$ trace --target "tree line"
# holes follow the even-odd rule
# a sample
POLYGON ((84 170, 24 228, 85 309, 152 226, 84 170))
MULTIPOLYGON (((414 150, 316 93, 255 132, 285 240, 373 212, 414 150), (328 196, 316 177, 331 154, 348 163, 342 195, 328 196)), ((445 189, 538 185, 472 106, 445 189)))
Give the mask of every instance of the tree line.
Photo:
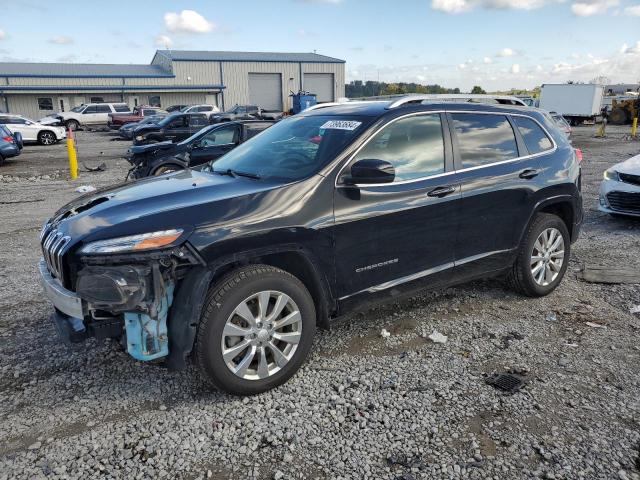
MULTIPOLYGON (((446 88, 437 84, 425 85, 414 83, 407 83, 403 82, 397 83, 391 83, 372 81, 353 80, 345 86, 346 97, 350 98, 367 97, 383 95, 410 94, 410 93, 429 94, 457 94, 461 93, 460 88, 446 88)), ((470 93, 477 94, 482 94, 487 93, 479 86, 474 86, 470 93)))

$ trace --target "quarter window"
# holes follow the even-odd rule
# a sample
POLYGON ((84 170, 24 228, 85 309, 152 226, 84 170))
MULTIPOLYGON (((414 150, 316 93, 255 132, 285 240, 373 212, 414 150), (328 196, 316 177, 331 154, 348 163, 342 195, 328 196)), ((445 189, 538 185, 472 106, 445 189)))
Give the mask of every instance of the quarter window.
POLYGON ((52 111, 53 109, 53 102, 52 98, 44 97, 43 98, 39 98, 37 99, 38 105, 38 109, 41 110, 47 110, 52 111))
POLYGON ((445 162, 443 133, 440 115, 434 114, 408 117, 392 123, 376 134, 357 155, 355 160, 368 159, 374 159, 387 161, 391 163, 395 170, 395 181, 401 181, 415 179, 429 176, 444 172, 445 162))
POLYGON ((512 159, 518 157, 518 151, 514 132, 506 116, 490 114, 474 114, 461 113, 452 115, 453 125, 457 139, 462 164, 462 168, 469 168, 512 159))
POLYGON ((536 122, 529 118, 524 117, 514 116, 513 119, 519 131, 523 138, 529 154, 536 154, 551 149, 553 146, 552 142, 540 126, 536 122))

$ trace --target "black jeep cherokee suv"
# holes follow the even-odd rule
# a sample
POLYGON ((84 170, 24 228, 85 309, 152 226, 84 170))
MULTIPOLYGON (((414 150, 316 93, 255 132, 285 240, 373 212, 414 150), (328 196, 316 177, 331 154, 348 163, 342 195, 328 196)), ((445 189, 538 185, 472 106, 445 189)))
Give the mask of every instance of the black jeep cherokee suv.
POLYGON ((296 372, 309 352, 316 326, 373 302, 425 287, 438 287, 505 273, 517 290, 528 296, 546 296, 558 286, 568 266, 571 243, 576 239, 583 216, 580 189, 580 166, 573 148, 545 113, 530 108, 448 103, 407 104, 401 101, 341 105, 293 116, 262 132, 201 171, 186 170, 84 195, 58 211, 43 227, 41 274, 44 287, 56 307, 53 319, 64 339, 77 342, 89 336, 119 338, 132 356, 143 361, 164 357, 170 368, 183 368, 189 353, 212 385, 237 394, 254 394, 282 384, 296 372))

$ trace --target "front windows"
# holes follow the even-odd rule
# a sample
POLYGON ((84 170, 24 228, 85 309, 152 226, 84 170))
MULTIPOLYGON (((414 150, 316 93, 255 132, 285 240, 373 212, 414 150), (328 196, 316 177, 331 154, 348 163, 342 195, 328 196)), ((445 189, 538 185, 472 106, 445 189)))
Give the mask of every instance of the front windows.
POLYGON ((470 168, 513 159, 518 157, 518 151, 514 132, 506 116, 493 114, 459 113, 454 113, 450 115, 453 120, 453 126, 457 139, 462 168, 470 168))
POLYGON ((383 160, 392 164, 395 171, 395 181, 411 180, 426 177, 444 172, 445 166, 444 140, 440 114, 428 114, 408 117, 395 121, 378 132, 355 157, 353 161, 368 159, 383 160))
POLYGON ((236 143, 236 135, 238 130, 235 126, 231 126, 212 130, 206 134, 200 139, 199 144, 202 147, 216 146, 233 144, 236 143))

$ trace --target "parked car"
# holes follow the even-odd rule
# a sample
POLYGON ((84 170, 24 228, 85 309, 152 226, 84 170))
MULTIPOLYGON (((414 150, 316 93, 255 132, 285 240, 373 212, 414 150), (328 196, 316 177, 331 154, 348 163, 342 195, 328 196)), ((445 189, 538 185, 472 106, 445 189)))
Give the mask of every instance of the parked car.
POLYGON ((268 110, 263 110, 259 107, 254 105, 235 105, 231 110, 211 115, 210 118, 211 123, 218 123, 237 120, 255 119, 270 120, 280 120, 284 114, 282 111, 268 110))
POLYGON ((108 122, 107 124, 109 128, 116 130, 125 124, 138 122, 142 120, 146 117, 160 115, 167 116, 168 112, 157 107, 143 106, 137 106, 132 112, 124 113, 110 113, 108 122))
POLYGON ((62 125, 72 130, 76 130, 82 127, 99 126, 103 126, 107 125, 110 113, 123 113, 130 112, 129 106, 125 103, 93 103, 89 104, 83 104, 73 108, 67 112, 60 112, 43 118, 38 122, 44 125, 62 125))
POLYGON ((192 105, 183 107, 180 111, 183 113, 201 113, 206 114, 208 118, 212 115, 220 112, 220 110, 217 106, 206 104, 202 104, 200 105, 192 105))
POLYGON ((129 150, 126 158, 133 166, 129 174, 134 178, 141 178, 153 175, 158 175, 204 164, 220 157, 272 125, 273 122, 244 120, 214 125, 204 128, 195 134, 179 143, 173 143, 169 141, 146 145, 132 146, 129 150))
POLYGON ((0 124, 0 164, 1 166, 5 159, 17 156, 20 154, 23 147, 22 138, 21 134, 19 132, 13 133, 5 126, 0 124))
POLYGON ((175 112, 180 111, 185 108, 189 106, 190 105, 172 105, 164 109, 168 112, 175 112))
POLYGON ((599 210, 610 214, 616 216, 640 217, 640 155, 637 155, 617 164, 605 171, 603 181, 601 185, 599 199, 599 210))
POLYGON ((545 113, 527 108, 464 103, 436 103, 409 105, 399 101, 337 106, 288 117, 241 145, 201 171, 191 169, 129 183, 83 196, 58 210, 41 230, 44 259, 39 266, 44 288, 56 308, 52 317, 66 341, 81 341, 90 336, 120 338, 132 357, 142 360, 164 358, 171 369, 185 368, 186 357, 193 358, 209 383, 234 394, 254 394, 281 385, 299 369, 310 351, 316 327, 360 308, 426 287, 437 288, 487 276, 506 275, 517 291, 534 298, 551 293, 563 279, 583 218, 580 184, 581 168, 575 151, 545 113))
POLYGON ((572 128, 567 120, 561 115, 554 112, 550 112, 552 118, 557 125, 560 130, 565 134, 567 138, 570 138, 572 132, 572 128))
POLYGON ((156 124, 168 115, 164 114, 158 114, 146 117, 139 121, 132 123, 128 123, 124 125, 118 129, 118 135, 122 138, 128 140, 133 140, 134 134, 135 129, 140 126, 151 124, 156 124))
POLYGON ((0 114, 0 124, 4 124, 12 133, 19 132, 24 142, 36 142, 45 145, 52 145, 66 138, 66 131, 64 127, 50 125, 46 126, 20 115, 8 114, 0 114))
POLYGON ((174 113, 155 123, 143 125, 134 129, 134 136, 133 141, 134 145, 138 145, 166 141, 179 142, 189 137, 203 128, 209 125, 209 120, 206 114, 198 113, 174 113))

